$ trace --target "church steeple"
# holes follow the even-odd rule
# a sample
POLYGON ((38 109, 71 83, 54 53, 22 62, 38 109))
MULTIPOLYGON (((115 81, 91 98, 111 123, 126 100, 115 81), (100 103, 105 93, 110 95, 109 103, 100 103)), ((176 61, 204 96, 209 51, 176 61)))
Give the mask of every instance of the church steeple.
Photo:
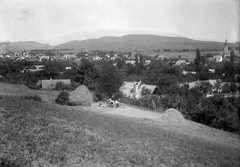
POLYGON ((225 46, 227 46, 227 39, 225 39, 224 47, 225 46))
POLYGON ((225 58, 227 56, 228 52, 228 45, 227 47, 228 43, 227 45, 227 39, 225 39, 225 42, 223 48, 223 58, 225 58))
POLYGON ((225 53, 228 51, 227 40, 226 38, 225 41, 223 51, 225 53))

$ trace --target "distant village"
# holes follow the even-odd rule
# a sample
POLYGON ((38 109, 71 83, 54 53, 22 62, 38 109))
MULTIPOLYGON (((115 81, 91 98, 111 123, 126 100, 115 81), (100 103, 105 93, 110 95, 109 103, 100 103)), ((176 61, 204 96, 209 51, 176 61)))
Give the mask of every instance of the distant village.
MULTIPOLYGON (((125 64, 131 64, 135 65, 136 61, 136 55, 141 54, 141 51, 129 52, 125 53, 110 51, 105 51, 105 52, 97 50, 95 51, 82 51, 76 54, 70 52, 66 53, 59 52, 58 50, 31 50, 29 51, 0 53, 0 58, 5 59, 9 59, 19 61, 25 60, 30 61, 66 61, 70 60, 80 64, 82 58, 93 61, 104 60, 112 60, 113 62, 119 59, 124 60, 125 64)), ((168 65, 180 65, 189 64, 190 60, 186 58, 182 58, 180 52, 178 58, 174 58, 170 56, 165 56, 165 52, 169 52, 170 49, 165 49, 163 52, 159 53, 159 50, 153 50, 156 52, 148 55, 144 55, 144 64, 146 65, 150 64, 151 60, 163 60, 168 61, 168 65)), ((230 61, 230 52, 226 39, 221 53, 211 53, 203 55, 206 59, 207 62, 214 62, 218 63, 219 62, 230 61)), ((239 50, 235 50, 236 58, 236 62, 238 62, 240 58, 239 50)), ((194 49, 191 50, 183 49, 185 51, 194 51, 194 49)))
MULTIPOLYGON (((137 62, 142 62, 143 66, 147 66, 153 61, 160 61, 164 62, 169 66, 178 66, 182 68, 182 74, 185 75, 189 74, 196 75, 196 71, 192 70, 186 70, 182 67, 194 62, 186 58, 182 58, 182 56, 174 57, 165 56, 164 52, 168 52, 170 51, 165 49, 163 53, 154 49, 155 53, 148 55, 142 55, 141 52, 123 52, 125 53, 110 51, 101 51, 97 50, 93 51, 82 51, 76 54, 70 53, 72 52, 61 53, 55 50, 35 50, 19 52, 14 52, 4 53, 0 54, 0 59, 6 60, 23 61, 29 61, 40 62, 36 65, 29 67, 26 66, 21 72, 24 73, 28 72, 32 73, 44 70, 44 65, 41 64, 41 62, 48 61, 61 61, 59 62, 69 61, 74 62, 80 65, 83 58, 84 59, 89 60, 94 63, 104 60, 105 61, 112 61, 115 67, 120 59, 124 65, 130 64, 135 66, 137 62)), ((208 53, 210 54, 202 55, 205 59, 206 65, 207 67, 207 63, 217 63, 226 62, 230 61, 230 52, 232 51, 228 48, 227 39, 223 44, 223 49, 220 54, 208 53)), ((70 84, 71 83, 69 79, 67 80, 62 79, 58 80, 54 80, 42 80, 37 83, 37 86, 41 84, 43 89, 53 89, 57 82, 62 82, 66 84, 70 84)), ((132 87, 138 82, 124 82, 127 88, 122 87, 121 89, 127 89, 128 93, 122 91, 127 95, 133 94, 129 92, 133 89, 132 87)), ((189 89, 202 84, 200 83, 205 83, 207 81, 198 81, 189 83, 189 89)), ((235 63, 240 63, 240 57, 239 50, 234 50, 235 54, 235 63)), ((216 84, 217 80, 209 80, 208 82, 213 86, 216 84)), ((210 73, 215 73, 215 68, 209 68, 208 71, 210 73)), ((152 92, 154 92, 153 87, 155 88, 156 86, 152 86, 144 85, 147 87, 151 87, 152 92)), ((67 70, 71 70, 72 66, 66 66, 65 69, 67 70)), ((239 88, 240 84, 236 83, 239 88)), ((134 89, 135 93, 138 91, 134 89)), ((179 85, 183 85, 183 83, 179 85)))
MULTIPOLYGON (((214 51, 210 50, 208 51, 198 48, 191 50, 172 51, 168 49, 152 51, 148 53, 145 51, 138 50, 130 52, 102 51, 98 50, 73 50, 69 49, 57 50, 34 50, 19 52, 9 52, 0 54, 0 82, 4 82, 12 84, 21 84, 33 90, 44 90, 44 92, 49 92, 62 91, 59 95, 68 105, 69 103, 64 96, 69 96, 69 92, 73 92, 82 86, 89 90, 91 96, 96 102, 100 102, 99 106, 106 107, 102 102, 106 101, 108 107, 117 107, 119 103, 132 105, 158 111, 168 108, 174 108, 183 112, 186 116, 195 121, 206 124, 206 121, 210 121, 212 126, 221 128, 224 127, 229 130, 236 130, 236 128, 231 126, 234 121, 238 123, 235 119, 236 115, 239 110, 240 84, 240 59, 239 48, 229 48, 226 40, 222 46, 222 50, 214 51), (218 113, 223 113, 226 122, 231 124, 225 127, 225 124, 216 124, 216 119, 222 120, 222 116, 218 113)), ((84 99, 86 95, 79 94, 84 99)))

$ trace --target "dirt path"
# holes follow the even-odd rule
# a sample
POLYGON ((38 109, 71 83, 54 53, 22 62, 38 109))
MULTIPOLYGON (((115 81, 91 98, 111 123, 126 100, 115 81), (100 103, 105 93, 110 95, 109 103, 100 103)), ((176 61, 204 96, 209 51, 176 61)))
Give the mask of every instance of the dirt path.
POLYGON ((152 119, 159 118, 163 115, 162 114, 154 112, 149 110, 149 112, 147 109, 143 110, 139 109, 136 107, 131 106, 124 104, 123 107, 117 108, 103 107, 99 107, 99 103, 93 103, 92 106, 88 107, 82 107, 91 111, 104 113, 107 114, 120 115, 129 117, 140 118, 147 118, 152 119))

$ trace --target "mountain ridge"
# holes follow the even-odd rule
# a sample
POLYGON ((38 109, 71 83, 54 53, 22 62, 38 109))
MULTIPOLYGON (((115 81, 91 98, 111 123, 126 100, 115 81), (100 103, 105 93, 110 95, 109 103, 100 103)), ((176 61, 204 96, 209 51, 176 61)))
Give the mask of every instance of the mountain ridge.
MULTIPOLYGON (((15 51, 34 50, 55 49, 59 50, 63 49, 88 50, 103 50, 124 51, 147 50, 155 50, 159 49, 161 50, 166 49, 177 50, 198 48, 203 49, 213 49, 222 50, 223 46, 223 42, 209 41, 204 41, 198 40, 182 37, 175 37, 155 35, 141 34, 130 34, 119 37, 115 36, 105 36, 98 38, 93 38, 82 40, 74 40, 70 41, 57 45, 51 45, 37 42, 33 41, 13 42, 0 42, 0 53, 4 51, 15 51)), ((239 46, 240 41, 233 43, 228 43, 229 47, 235 46, 239 46)))

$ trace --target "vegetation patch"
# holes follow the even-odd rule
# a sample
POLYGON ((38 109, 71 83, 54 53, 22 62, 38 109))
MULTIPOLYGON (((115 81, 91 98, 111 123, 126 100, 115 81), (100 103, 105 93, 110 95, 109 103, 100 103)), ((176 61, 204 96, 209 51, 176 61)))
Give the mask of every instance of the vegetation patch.
POLYGON ((69 97, 70 93, 69 92, 64 90, 64 91, 61 92, 58 96, 55 101, 57 104, 64 105, 68 105, 69 103, 69 97))
POLYGON ((35 94, 34 96, 20 96, 23 98, 28 100, 32 100, 40 102, 42 101, 42 99, 39 95, 35 94))

